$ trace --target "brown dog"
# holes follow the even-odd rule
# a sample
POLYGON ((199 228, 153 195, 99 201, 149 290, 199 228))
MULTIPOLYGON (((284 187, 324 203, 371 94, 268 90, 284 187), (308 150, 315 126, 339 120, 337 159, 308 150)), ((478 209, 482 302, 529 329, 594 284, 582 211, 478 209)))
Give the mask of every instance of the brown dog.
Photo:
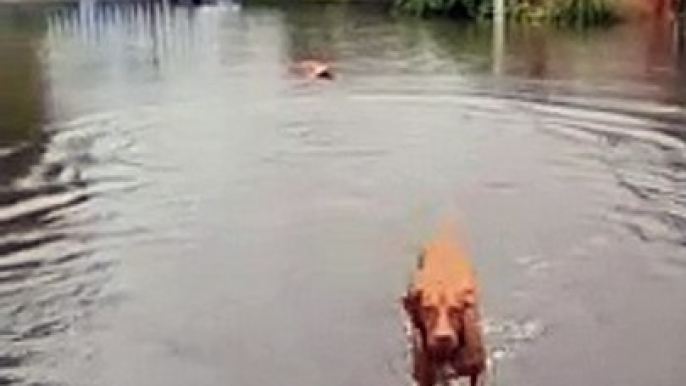
POLYGON ((439 381, 444 381, 450 378, 469 377, 471 386, 478 385, 486 368, 486 353, 483 345, 476 278, 463 247, 454 238, 449 229, 445 228, 441 234, 425 247, 420 257, 415 277, 403 299, 403 303, 413 328, 413 376, 419 386, 433 386, 439 381))
POLYGON ((331 64, 326 62, 314 60, 304 60, 299 62, 292 66, 292 71, 299 74, 303 75, 309 79, 323 79, 334 80, 334 73, 331 64))

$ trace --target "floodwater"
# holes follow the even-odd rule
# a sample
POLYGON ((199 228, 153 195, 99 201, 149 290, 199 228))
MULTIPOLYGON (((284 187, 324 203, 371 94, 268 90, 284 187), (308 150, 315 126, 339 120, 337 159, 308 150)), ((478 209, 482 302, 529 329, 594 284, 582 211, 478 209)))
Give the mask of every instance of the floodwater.
POLYGON ((669 25, 655 23, 581 32, 511 27, 504 42, 494 38, 491 28, 389 18, 373 9, 339 7, 241 7, 231 3, 190 9, 159 3, 87 3, 44 6, 0 6, 0 385, 123 386, 408 385, 408 362, 399 301, 420 246, 443 217, 457 217, 466 231, 482 287, 489 349, 494 365, 489 385, 510 386, 586 385, 679 386, 686 384, 686 182, 686 55, 683 41, 669 25), (334 82, 311 82, 288 73, 288 63, 311 55, 334 60, 338 77, 334 82))

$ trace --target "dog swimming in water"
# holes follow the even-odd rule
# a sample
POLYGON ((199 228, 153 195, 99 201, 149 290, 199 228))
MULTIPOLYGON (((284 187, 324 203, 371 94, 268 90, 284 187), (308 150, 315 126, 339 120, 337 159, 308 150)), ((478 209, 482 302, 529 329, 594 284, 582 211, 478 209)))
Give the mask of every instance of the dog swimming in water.
POLYGON ((334 72, 331 64, 327 62, 315 60, 304 60, 296 63, 292 66, 292 71, 309 79, 321 79, 334 80, 334 72))
POLYGON ((419 386, 433 386, 439 383, 447 383, 448 379, 469 378, 470 386, 481 385, 486 368, 487 357, 483 342, 477 281, 465 247, 452 227, 444 227, 438 236, 425 245, 419 257, 412 281, 402 301, 409 320, 413 365, 413 377, 419 386))

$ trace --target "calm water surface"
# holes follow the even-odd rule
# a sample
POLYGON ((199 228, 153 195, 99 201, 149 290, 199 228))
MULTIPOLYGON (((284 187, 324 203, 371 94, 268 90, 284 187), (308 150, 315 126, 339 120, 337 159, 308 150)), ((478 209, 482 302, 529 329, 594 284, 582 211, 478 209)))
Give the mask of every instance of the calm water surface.
POLYGON ((495 365, 494 384, 510 386, 576 385, 679 386, 686 383, 686 156, 686 56, 683 43, 667 25, 637 25, 583 33, 512 27, 503 46, 494 45, 491 28, 391 19, 373 10, 354 8, 239 8, 230 4, 193 9, 153 4, 83 4, 42 7, 0 6, 0 385, 166 386, 180 385, 408 385, 407 357, 398 302, 420 245, 447 213, 459 213, 468 234, 483 287, 489 346, 495 365), (335 82, 307 82, 288 73, 289 62, 314 54, 335 60, 339 76, 335 82))

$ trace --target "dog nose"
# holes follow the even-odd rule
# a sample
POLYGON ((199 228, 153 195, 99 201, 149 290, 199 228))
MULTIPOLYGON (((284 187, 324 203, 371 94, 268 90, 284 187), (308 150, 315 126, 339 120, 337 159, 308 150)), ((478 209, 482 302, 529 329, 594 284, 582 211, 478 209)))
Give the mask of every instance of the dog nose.
POLYGON ((451 348, 454 344, 454 340, 453 336, 449 335, 442 335, 436 337, 435 342, 436 346, 441 349, 447 349, 451 348))

